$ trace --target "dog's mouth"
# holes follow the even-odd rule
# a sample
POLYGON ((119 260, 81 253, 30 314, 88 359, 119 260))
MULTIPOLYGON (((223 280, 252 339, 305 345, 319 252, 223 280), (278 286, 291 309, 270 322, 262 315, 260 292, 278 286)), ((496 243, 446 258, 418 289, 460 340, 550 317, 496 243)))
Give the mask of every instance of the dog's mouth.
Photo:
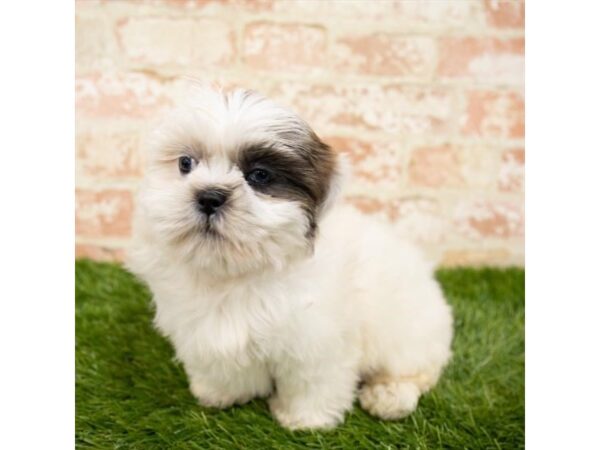
POLYGON ((218 238, 216 237, 222 238, 222 234, 215 228, 215 226, 207 222, 202 226, 201 233, 206 236, 210 238, 218 238))
POLYGON ((203 236, 210 239, 214 239, 216 238, 223 239, 224 235, 219 230, 217 225, 217 221, 223 220, 217 217, 212 216, 210 217, 204 217, 199 226, 199 233, 203 236))

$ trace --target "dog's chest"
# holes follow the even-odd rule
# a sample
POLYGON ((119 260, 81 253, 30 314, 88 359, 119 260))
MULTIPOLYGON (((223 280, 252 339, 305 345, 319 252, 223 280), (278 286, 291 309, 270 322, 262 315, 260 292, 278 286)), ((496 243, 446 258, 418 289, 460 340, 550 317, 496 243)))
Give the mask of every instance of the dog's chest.
POLYGON ((179 357, 185 360, 210 359, 231 359, 242 363, 247 360, 265 359, 271 354, 277 351, 278 339, 292 315, 294 301, 290 298, 290 294, 276 288, 268 289, 260 289, 255 286, 237 286, 227 289, 204 291, 197 295, 190 293, 187 298, 176 301, 162 302, 156 297, 157 311, 156 324, 173 342, 179 357))

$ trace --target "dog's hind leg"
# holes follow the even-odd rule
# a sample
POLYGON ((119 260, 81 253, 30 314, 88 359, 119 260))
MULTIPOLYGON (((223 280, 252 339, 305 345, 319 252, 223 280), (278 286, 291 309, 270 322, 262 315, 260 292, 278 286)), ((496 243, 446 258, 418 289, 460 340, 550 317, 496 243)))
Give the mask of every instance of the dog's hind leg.
POLYGON ((421 394, 426 392, 435 385, 439 376, 439 371, 435 372, 429 373, 424 372, 416 375, 407 376, 379 374, 367 378, 359 391, 359 400, 363 409, 375 416, 385 419, 399 419, 405 417, 411 413, 416 409, 421 394))

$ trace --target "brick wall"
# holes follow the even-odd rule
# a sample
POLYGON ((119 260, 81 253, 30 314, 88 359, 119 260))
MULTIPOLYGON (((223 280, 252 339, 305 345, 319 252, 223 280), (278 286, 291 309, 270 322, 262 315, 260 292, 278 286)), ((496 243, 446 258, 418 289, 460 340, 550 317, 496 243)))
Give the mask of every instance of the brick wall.
POLYGON ((392 222, 399 231, 417 240, 443 264, 524 264, 524 6, 522 1, 417 0, 395 1, 189 0, 151 1, 81 0, 76 3, 76 255, 104 259, 122 259, 129 235, 134 190, 144 170, 140 144, 155 119, 172 105, 185 88, 185 76, 256 89, 295 109, 314 126, 317 133, 352 162, 354 177, 346 190, 345 200, 365 212, 392 222))

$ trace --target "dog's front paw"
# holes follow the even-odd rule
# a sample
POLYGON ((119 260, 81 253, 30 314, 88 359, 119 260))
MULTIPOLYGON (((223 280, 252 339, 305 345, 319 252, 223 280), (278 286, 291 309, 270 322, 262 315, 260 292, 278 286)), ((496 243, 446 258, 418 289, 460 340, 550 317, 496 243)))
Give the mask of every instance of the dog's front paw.
POLYGON ((241 404, 245 403, 251 399, 250 395, 242 397, 236 397, 230 394, 228 394, 210 387, 206 384, 196 380, 190 383, 190 390, 202 406, 222 409, 227 408, 235 404, 241 404))
POLYGON ((342 415, 333 413, 330 411, 320 411, 313 408, 303 408, 296 406, 292 407, 277 397, 269 399, 270 410, 274 416, 282 426, 291 430, 326 429, 332 429, 342 421, 342 415))

